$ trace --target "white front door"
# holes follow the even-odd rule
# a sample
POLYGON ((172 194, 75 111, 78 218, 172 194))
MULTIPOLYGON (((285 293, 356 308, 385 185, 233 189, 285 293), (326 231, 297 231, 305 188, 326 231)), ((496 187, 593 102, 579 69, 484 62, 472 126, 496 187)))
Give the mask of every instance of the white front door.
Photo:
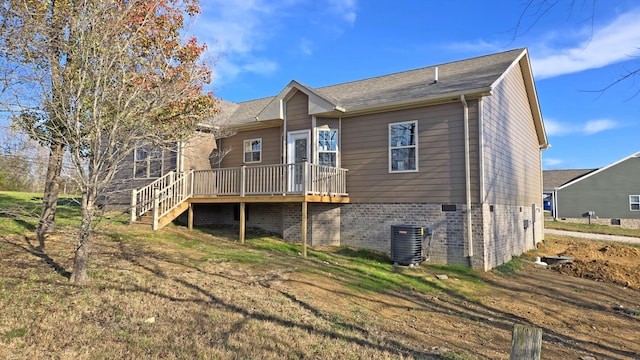
POLYGON ((310 157, 310 130, 304 130, 302 131, 288 132, 288 144, 287 148, 288 158, 288 164, 298 164, 291 166, 289 186, 289 191, 302 191, 304 182, 304 163, 311 160, 310 157))

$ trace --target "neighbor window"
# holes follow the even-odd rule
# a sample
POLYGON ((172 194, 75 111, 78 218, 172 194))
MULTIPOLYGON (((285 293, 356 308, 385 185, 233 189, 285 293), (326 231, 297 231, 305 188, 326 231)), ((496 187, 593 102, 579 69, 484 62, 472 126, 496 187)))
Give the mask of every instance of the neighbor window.
POLYGON ((158 178, 162 176, 163 168, 163 153, 162 149, 154 149, 147 146, 143 146, 134 148, 134 159, 133 170, 134 178, 158 178))
POLYGON ((337 166, 337 149, 338 151, 337 142, 337 130, 329 129, 331 130, 318 130, 318 165, 325 165, 335 167, 337 166))
POLYGON ((640 211, 640 195, 630 195, 629 198, 630 210, 633 211, 640 211))
POLYGON ((256 163, 261 162, 261 139, 253 139, 249 140, 244 140, 244 163, 256 163))
POLYGON ((389 172, 402 172, 417 171, 417 125, 417 121, 398 123, 389 124, 389 172))

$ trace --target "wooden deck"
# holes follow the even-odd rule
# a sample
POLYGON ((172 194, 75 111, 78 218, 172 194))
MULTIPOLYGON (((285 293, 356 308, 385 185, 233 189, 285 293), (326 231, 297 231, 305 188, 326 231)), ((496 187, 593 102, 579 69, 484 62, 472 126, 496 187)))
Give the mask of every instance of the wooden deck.
MULTIPOLYGON (((154 231, 169 223, 186 210, 189 212, 189 228, 193 228, 193 211, 192 204, 223 203, 238 203, 242 210, 246 203, 300 203, 303 216, 303 249, 306 253, 306 215, 308 203, 349 203, 349 197, 346 188, 346 169, 305 163, 284 164, 191 171, 184 173, 171 172, 140 189, 133 190, 131 200, 131 223, 135 222, 144 215, 153 216, 152 224, 154 231)), ((240 211, 240 240, 244 241, 244 211, 240 211)))

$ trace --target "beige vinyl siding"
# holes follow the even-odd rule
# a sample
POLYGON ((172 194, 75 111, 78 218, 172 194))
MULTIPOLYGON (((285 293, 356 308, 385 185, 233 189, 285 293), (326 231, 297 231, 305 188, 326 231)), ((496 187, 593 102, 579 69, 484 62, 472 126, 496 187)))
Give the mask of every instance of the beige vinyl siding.
POLYGON ((254 166, 274 164, 281 164, 281 127, 275 127, 256 130, 240 132, 228 138, 222 139, 221 144, 221 148, 231 149, 230 153, 224 158, 221 167, 238 167, 243 165, 243 142, 246 140, 261 138, 262 142, 262 157, 260 163, 255 163, 247 164, 247 166, 254 166))
POLYGON ((595 211, 595 215, 601 218, 640 219, 640 211, 631 211, 629 204, 629 195, 640 195, 640 158, 632 157, 628 159, 574 183, 565 188, 559 189, 557 193, 558 209, 558 216, 566 218, 581 218, 587 211, 595 211))
POLYGON ((286 132, 311 129, 311 116, 308 111, 308 96, 298 90, 286 103, 286 132))
MULTIPOLYGON (((352 202, 374 203, 379 202, 402 203, 463 203, 465 198, 464 142, 463 109, 461 102, 342 119, 342 167, 349 169, 347 177, 347 188, 352 202), (418 171, 407 173, 389 173, 389 132, 388 123, 418 120, 418 171)), ((477 129, 477 125, 471 127, 471 147, 475 155, 470 158, 477 159, 477 129)), ((470 119, 477 119, 477 102, 471 102, 470 119)), ((472 179, 478 179, 478 161, 474 160, 472 164, 472 179)), ((477 193, 478 181, 473 180, 473 187, 477 193)))
POLYGON ((530 107, 527 96, 520 66, 516 65, 494 89, 492 96, 484 97, 483 108, 483 126, 485 182, 485 201, 491 204, 541 204, 542 184, 540 149, 530 107))
POLYGON ((214 135, 202 132, 198 132, 186 142, 184 146, 184 163, 183 167, 185 171, 194 170, 204 170, 211 169, 211 163, 209 158, 214 150, 216 149, 216 141, 214 135))

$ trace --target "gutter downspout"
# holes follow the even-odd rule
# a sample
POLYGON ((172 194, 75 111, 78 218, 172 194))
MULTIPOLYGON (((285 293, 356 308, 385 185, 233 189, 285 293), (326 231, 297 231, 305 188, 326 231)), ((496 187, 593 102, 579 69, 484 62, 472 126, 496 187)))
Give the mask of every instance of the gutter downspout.
POLYGON ((472 259, 474 255, 473 244, 471 201, 470 156, 469 133, 469 108, 464 94, 461 94, 460 99, 463 106, 464 132, 465 140, 464 138, 465 158, 465 186, 466 208, 466 213, 465 211, 467 230, 468 252, 470 266, 472 267, 472 259))

